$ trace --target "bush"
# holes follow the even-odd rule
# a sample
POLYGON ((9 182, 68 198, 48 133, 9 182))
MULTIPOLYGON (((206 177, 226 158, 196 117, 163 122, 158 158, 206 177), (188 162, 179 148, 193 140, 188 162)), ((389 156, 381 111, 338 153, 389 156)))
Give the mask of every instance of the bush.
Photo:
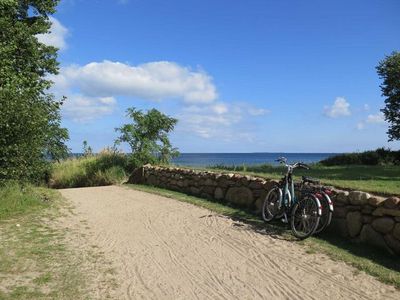
POLYGON ((128 174, 133 170, 129 163, 128 158, 125 154, 120 153, 106 149, 97 155, 75 158, 71 158, 54 164, 49 184, 51 187, 58 188, 86 187, 91 186, 99 186, 117 184, 121 183, 126 179, 128 174))
POLYGON ((377 150, 371 151, 367 151, 359 153, 349 153, 337 155, 326 159, 321 161, 320 163, 326 166, 343 165, 400 165, 400 151, 391 151, 390 149, 378 148, 377 150))

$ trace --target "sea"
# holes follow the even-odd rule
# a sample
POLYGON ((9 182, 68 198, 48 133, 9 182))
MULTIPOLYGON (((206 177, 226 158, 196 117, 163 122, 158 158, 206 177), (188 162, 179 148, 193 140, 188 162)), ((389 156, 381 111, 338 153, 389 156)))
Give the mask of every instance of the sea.
MULTIPOLYGON (((316 163, 324 159, 340 154, 341 153, 285 153, 280 153, 182 153, 171 161, 172 165, 182 166, 205 167, 221 165, 219 166, 227 166, 258 165, 262 164, 279 165, 275 160, 280 157, 286 157, 289 163, 300 162, 309 163, 316 163)), ((72 153, 71 156, 76 157, 82 156, 82 153, 72 153)))
POLYGON ((252 165, 268 164, 273 165, 279 164, 275 160, 280 157, 286 157, 289 163, 300 162, 309 163, 316 163, 324 159, 337 155, 338 153, 181 153, 178 157, 173 159, 170 163, 180 166, 186 166, 203 167, 219 165, 231 166, 252 165))

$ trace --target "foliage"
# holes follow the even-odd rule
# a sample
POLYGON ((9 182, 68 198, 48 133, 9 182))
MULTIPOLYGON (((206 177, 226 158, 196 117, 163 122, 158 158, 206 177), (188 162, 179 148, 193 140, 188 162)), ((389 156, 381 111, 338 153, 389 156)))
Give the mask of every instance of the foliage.
POLYGON ((132 169, 129 165, 127 155, 106 149, 96 155, 67 159, 54 164, 50 180, 51 187, 58 188, 67 188, 93 186, 98 186, 116 184, 120 184, 125 180, 132 169))
POLYGON ((385 98, 385 107, 381 110, 384 114, 385 120, 389 122, 388 135, 390 141, 396 140, 400 140, 400 52, 393 52, 390 56, 386 56, 386 58, 380 62, 377 68, 378 74, 383 81, 381 85, 382 94, 385 98))
POLYGON ((130 162, 135 167, 149 163, 153 164, 160 163, 168 163, 172 157, 176 157, 179 153, 176 148, 173 148, 169 140, 168 135, 174 128, 177 122, 177 120, 162 113, 155 109, 151 109, 145 113, 132 107, 127 110, 127 116, 132 119, 132 123, 123 125, 123 126, 115 130, 121 134, 116 141, 116 145, 122 142, 128 143, 131 149, 130 162))
POLYGON ((357 153, 349 153, 337 155, 326 159, 321 161, 320 163, 327 166, 344 165, 385 165, 389 164, 400 165, 400 151, 392 151, 389 149, 379 148, 373 151, 368 151, 357 153))
POLYGON ((47 15, 55 12, 55 7, 58 1, 43 0, 21 1, 0 1, 0 133, 0 180, 10 179, 38 181, 44 178, 49 165, 48 158, 59 160, 67 154, 67 148, 64 143, 68 138, 68 133, 66 129, 60 127, 60 115, 59 110, 64 99, 57 102, 48 90, 53 82, 47 79, 48 74, 56 74, 58 69, 57 56, 57 49, 43 44, 38 41, 36 35, 48 32, 51 24, 47 15))
POLYGON ((87 141, 85 139, 83 142, 83 154, 85 157, 90 156, 94 155, 93 154, 93 151, 91 147, 92 146, 89 146, 87 141))

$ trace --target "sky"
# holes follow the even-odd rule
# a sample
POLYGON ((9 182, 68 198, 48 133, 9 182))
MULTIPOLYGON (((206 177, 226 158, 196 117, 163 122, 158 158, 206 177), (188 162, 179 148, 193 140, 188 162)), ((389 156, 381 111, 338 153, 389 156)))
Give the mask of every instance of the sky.
POLYGON ((363 151, 380 147, 400 148, 400 142, 387 142, 387 126, 379 110, 385 105, 379 86, 381 82, 375 70, 377 63, 393 51, 400 51, 400 0, 339 0, 331 1, 309 0, 253 0, 239 1, 217 0, 62 0, 52 18, 51 33, 38 37, 42 42, 59 47, 60 74, 50 78, 55 82, 52 91, 57 97, 66 96, 67 100, 62 108, 63 126, 68 128, 70 135, 68 145, 73 152, 81 152, 84 139, 97 151, 112 145, 117 135, 114 129, 128 122, 125 111, 129 106, 144 110, 155 108, 179 121, 171 137, 172 144, 182 152, 335 152, 363 151))

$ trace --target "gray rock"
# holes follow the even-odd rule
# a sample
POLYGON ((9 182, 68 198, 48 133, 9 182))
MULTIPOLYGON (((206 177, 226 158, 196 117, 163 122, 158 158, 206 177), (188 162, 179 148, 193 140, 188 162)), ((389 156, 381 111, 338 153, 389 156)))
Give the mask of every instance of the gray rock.
POLYGON ((384 241, 385 239, 386 243, 388 246, 395 254, 400 255, 400 241, 394 238, 392 235, 388 234, 384 236, 384 241))
POLYGON ((355 211, 353 212, 349 212, 346 216, 346 221, 348 232, 351 238, 357 236, 360 232, 363 224, 362 219, 362 215, 359 211, 355 211))
POLYGON ((377 231, 385 234, 390 232, 393 228, 395 223, 393 219, 389 217, 383 217, 375 219, 372 223, 372 227, 377 231))
POLYGON ((382 235, 374 230, 370 224, 365 224, 362 229, 360 235, 360 239, 361 241, 374 246, 387 249, 387 246, 385 241, 382 235))
POLYGON ((253 200, 253 195, 250 189, 246 187, 230 187, 225 196, 226 200, 232 203, 237 204, 242 206, 251 207, 253 203, 254 199, 253 200))
POLYGON ((396 217, 400 217, 400 209, 390 209, 382 207, 379 207, 375 209, 372 214, 374 216, 382 216, 386 215, 396 217))
POLYGON ((147 180, 147 184, 154 186, 157 186, 158 182, 158 180, 156 176, 154 175, 150 175, 147 180))
POLYGON ((338 192, 336 196, 336 201, 342 203, 346 204, 349 203, 349 197, 348 199, 349 193, 348 191, 338 191, 338 192))
POLYGON ((396 239, 400 240, 400 223, 397 223, 394 227, 393 231, 393 235, 396 239))
POLYGON ((342 237, 349 237, 349 234, 347 228, 346 219, 344 218, 333 218, 330 225, 326 230, 332 233, 337 234, 342 237))
POLYGON ((348 207, 346 206, 342 206, 344 207, 335 207, 333 214, 334 217, 343 218, 345 218, 348 212, 348 207))
POLYGON ((367 204, 370 197, 371 197, 370 194, 360 191, 351 191, 349 194, 349 199, 351 204, 356 205, 362 205, 367 204))
POLYGON ((200 189, 196 187, 190 187, 190 193, 194 195, 196 195, 200 194, 201 189, 200 189))
POLYGON ((400 198, 396 197, 389 197, 391 198, 387 198, 384 202, 384 206, 385 208, 394 209, 398 207, 400 202, 400 198))
POLYGON ((258 198, 255 202, 256 214, 259 214, 261 211, 264 199, 265 198, 258 198))
POLYGON ((376 196, 371 197, 368 201, 369 205, 376 207, 383 205, 383 204, 385 200, 385 198, 376 196))
POLYGON ((224 197, 224 191, 221 187, 217 187, 215 190, 214 195, 214 199, 218 200, 222 200, 224 197))
POLYGON ((258 181, 251 181, 249 184, 249 188, 252 189, 258 190, 259 189, 263 189, 264 187, 265 181, 261 181, 257 180, 258 181))
POLYGON ((375 207, 369 205, 365 205, 362 209, 361 212, 364 214, 371 214, 375 209, 375 207))
POLYGON ((369 215, 363 215, 363 224, 368 224, 372 223, 373 219, 373 217, 369 215))

